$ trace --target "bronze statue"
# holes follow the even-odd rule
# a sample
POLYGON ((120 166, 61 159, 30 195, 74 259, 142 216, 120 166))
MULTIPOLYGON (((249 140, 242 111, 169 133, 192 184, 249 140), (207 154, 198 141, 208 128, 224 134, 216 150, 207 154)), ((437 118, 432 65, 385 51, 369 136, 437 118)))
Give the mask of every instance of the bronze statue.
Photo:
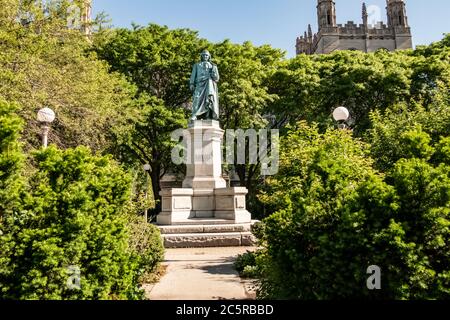
POLYGON ((191 120, 219 120, 219 109, 218 88, 219 74, 217 66, 211 62, 211 54, 206 50, 204 50, 201 55, 201 62, 195 64, 192 73, 190 80, 190 88, 193 93, 192 115, 191 120))

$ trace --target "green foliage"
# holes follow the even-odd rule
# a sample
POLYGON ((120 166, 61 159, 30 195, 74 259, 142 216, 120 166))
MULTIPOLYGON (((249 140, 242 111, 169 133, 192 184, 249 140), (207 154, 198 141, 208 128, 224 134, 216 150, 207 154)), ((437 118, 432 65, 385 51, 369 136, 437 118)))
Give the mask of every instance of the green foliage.
POLYGON ((143 218, 136 215, 131 215, 128 222, 131 232, 129 240, 130 246, 133 251, 138 256, 142 274, 147 274, 155 272, 160 263, 164 257, 164 249, 159 229, 155 226, 144 221, 143 218))
POLYGON ((368 133, 366 139, 371 145, 371 155, 375 160, 377 168, 386 171, 390 170, 395 164, 399 160, 403 158, 421 158, 435 162, 445 161, 446 158, 445 145, 446 138, 440 142, 442 137, 446 137, 450 136, 450 106, 443 104, 439 104, 426 110, 422 106, 416 105, 409 110, 404 105, 388 109, 383 113, 378 111, 371 114, 372 129, 368 133), (435 153, 437 147, 441 152, 435 153))
POLYGON ((20 177, 20 173, 19 171, 22 167, 24 158, 21 152, 20 145, 18 141, 19 134, 22 129, 22 122, 16 113, 18 106, 14 104, 9 104, 3 100, 0 99, 0 227, 4 210, 10 209, 11 204, 19 197, 19 191, 23 181, 20 177))
POLYGON ((259 274, 259 270, 258 266, 254 265, 247 265, 241 273, 241 277, 248 278, 256 278, 259 274))
POLYGON ((368 156, 368 146, 350 136, 349 132, 332 130, 320 135, 317 128, 301 123, 282 140, 281 167, 280 173, 268 181, 270 189, 260 197, 275 214, 267 218, 256 232, 266 252, 257 259, 257 264, 261 271, 261 296, 270 298, 331 299, 339 298, 430 299, 449 298, 448 279, 450 263, 448 248, 450 237, 450 202, 449 167, 443 164, 435 167, 427 162, 432 156, 433 147, 429 145, 431 138, 421 131, 406 131, 402 139, 410 153, 395 164, 393 169, 386 177, 374 170, 372 161, 368 156), (366 288, 366 269, 373 264, 382 268, 382 290, 372 292, 366 288))
POLYGON ((85 145, 96 151, 111 150, 116 138, 116 129, 126 127, 128 116, 134 117, 136 89, 117 73, 111 73, 106 63, 97 59, 94 53, 90 52, 91 42, 78 31, 81 27, 80 15, 73 5, 81 6, 81 1, 53 0, 44 2, 28 1, 0 0, 0 146, 0 248, 0 294, 2 298, 19 299, 134 299, 143 297, 137 283, 145 272, 152 272, 162 257, 162 244, 157 230, 133 216, 140 208, 132 202, 130 177, 109 157, 94 156, 86 147, 61 151, 53 147, 33 154, 26 164, 21 149, 21 138, 27 151, 40 145, 39 125, 35 119, 37 110, 47 105, 56 111, 57 117, 50 133, 50 141, 63 148, 85 145), (79 267, 81 272, 81 290, 71 290, 67 285, 70 265, 79 267))
POLYGON ((378 166, 388 172, 386 181, 395 187, 399 200, 399 210, 397 214, 397 223, 381 235, 379 239, 396 245, 390 252, 400 251, 404 257, 395 267, 399 270, 409 270, 408 275, 404 277, 398 287, 398 296, 407 299, 447 299, 450 293, 448 280, 449 262, 448 248, 450 235, 449 223, 450 203, 450 168, 448 160, 448 137, 450 133, 448 107, 438 107, 426 112, 422 109, 389 114, 382 120, 379 115, 374 116, 374 129, 371 133, 372 152, 376 157, 378 166))
POLYGON ((246 253, 238 255, 238 256, 234 264, 234 266, 239 273, 241 273, 247 265, 248 266, 253 266, 256 264, 255 253, 253 252, 247 251, 246 253))
POLYGON ((220 67, 219 71, 221 76, 220 87, 221 125, 226 129, 253 128, 265 128, 268 121, 264 118, 266 109, 269 103, 275 101, 277 96, 269 93, 268 82, 269 77, 275 72, 277 66, 283 57, 283 53, 279 50, 266 46, 255 47, 249 41, 241 45, 237 44, 232 44, 228 39, 224 42, 212 45, 210 50, 214 60, 220 67))
POLYGON ((171 151, 175 144, 171 139, 171 134, 173 131, 187 126, 187 121, 183 109, 174 109, 165 107, 162 100, 153 97, 149 97, 144 94, 140 98, 135 100, 135 106, 134 113, 129 113, 126 119, 127 123, 123 126, 119 126, 113 129, 116 139, 115 153, 120 155, 124 163, 132 164, 138 162, 141 170, 143 164, 150 164, 150 180, 153 194, 152 198, 156 200, 160 199, 159 193, 160 189, 160 179, 166 172, 174 168, 171 158, 171 151))
POLYGON ((257 259, 262 253, 258 251, 247 251, 247 252, 238 256, 234 264, 235 269, 239 272, 240 276, 244 278, 257 278, 259 275, 259 268, 257 264, 257 259))
POLYGON ((435 147, 437 148, 434 161, 438 163, 445 163, 446 165, 450 165, 450 137, 443 137, 440 141, 438 145, 435 147))
POLYGON ((117 29, 112 32, 97 38, 95 44, 95 50, 99 57, 109 63, 113 71, 117 71, 124 75, 139 88, 140 92, 163 100, 166 107, 179 107, 188 102, 190 98, 188 83, 193 62, 198 58, 200 52, 207 44, 206 40, 199 39, 196 32, 185 29, 170 30, 166 27, 151 24, 145 27, 134 25, 132 30, 128 29, 117 29))
POLYGON ((269 110, 276 116, 276 123, 281 126, 287 123, 293 124, 297 121, 302 120, 314 121, 320 123, 322 131, 332 124, 331 114, 334 108, 340 105, 344 105, 350 110, 352 119, 350 123, 356 134, 361 135, 371 127, 370 112, 377 110, 382 112, 400 103, 418 102, 427 110, 435 105, 440 96, 444 95, 448 103, 448 94, 450 86, 450 48, 448 44, 448 35, 445 39, 428 47, 420 47, 416 50, 390 52, 383 50, 368 54, 356 51, 339 51, 326 55, 300 55, 286 62, 277 69, 270 81, 270 93, 278 95, 279 99, 269 106, 269 110))
POLYGON ((320 78, 318 64, 308 56, 304 55, 300 55, 295 58, 282 63, 268 80, 269 92, 278 96, 278 99, 268 105, 267 110, 268 113, 276 115, 276 119, 275 128, 280 128, 289 123, 294 123, 302 119, 307 120, 312 119, 317 120, 316 113, 312 114, 314 110, 318 110, 318 104, 317 93, 320 88, 320 78))
MULTIPOLYGON (((220 114, 221 126, 225 129, 259 129, 266 128, 270 125, 267 116, 271 114, 268 106, 277 100, 278 96, 270 92, 270 79, 283 59, 285 53, 266 45, 257 47, 248 42, 238 46, 227 40, 221 43, 211 45, 210 49, 215 63, 219 64, 219 70, 221 79, 219 84, 220 104, 220 114)), ((234 168, 239 177, 241 185, 249 188, 249 205, 255 201, 255 189, 260 182, 260 166, 256 164, 247 165, 237 164, 234 168)), ((251 206, 251 210, 260 210, 251 206)))
POLYGON ((362 294, 366 267, 378 261, 366 247, 371 241, 367 237, 367 229, 374 224, 381 226, 389 224, 389 214, 394 208, 394 197, 393 190, 382 182, 381 177, 371 169, 371 161, 367 157, 367 148, 362 142, 352 139, 349 133, 344 131, 329 131, 321 135, 317 128, 301 123, 298 127, 292 129, 282 143, 282 149, 280 163, 280 173, 268 182, 272 189, 261 198, 275 213, 264 220, 264 226, 258 234, 267 251, 263 267, 262 295, 274 298, 326 299, 362 294))
POLYGON ((109 73, 107 65, 88 53, 89 41, 76 29, 68 28, 67 23, 71 18, 68 9, 73 1, 58 0, 47 2, 43 5, 35 1, 19 1, 1 0, 2 14, 0 18, 0 96, 9 101, 17 101, 21 106, 19 114, 25 121, 23 138, 26 143, 26 149, 39 146, 39 125, 36 120, 36 111, 45 106, 49 106, 56 112, 57 117, 50 133, 50 141, 64 148, 82 145, 88 146, 95 150, 105 150, 111 142, 110 128, 117 126, 126 112, 135 90, 119 75, 109 73), (3 11, 4 5, 7 10, 3 11))
POLYGON ((395 297, 406 299, 448 299, 450 295, 450 255, 448 249, 450 242, 450 166, 442 164, 435 168, 424 159, 413 158, 399 160, 387 179, 396 189, 400 206, 396 219, 397 223, 380 235, 380 241, 389 244, 389 254, 403 258, 388 267, 398 269, 398 274, 402 276, 395 287, 397 291, 395 297), (391 229, 395 226, 395 230, 391 229))
MULTIPOLYGON (((36 152, 34 158, 36 169, 29 182, 28 193, 16 207, 14 211, 5 214, 2 228, 4 233, 0 238, 3 251, 0 269, 0 289, 3 297, 15 299, 132 299, 142 297, 138 287, 139 269, 142 263, 151 261, 148 252, 140 254, 146 261, 141 261, 129 244, 129 232, 126 215, 124 209, 130 196, 130 177, 109 158, 94 156, 85 148, 81 147, 74 150, 60 151, 52 147, 44 151, 36 152), (81 272, 81 290, 71 290, 67 286, 69 266, 78 266, 81 272)), ((143 237, 149 239, 151 231, 147 231, 143 237)), ((158 247, 155 241, 151 249, 158 247)), ((153 261, 159 258, 156 254, 153 261)))

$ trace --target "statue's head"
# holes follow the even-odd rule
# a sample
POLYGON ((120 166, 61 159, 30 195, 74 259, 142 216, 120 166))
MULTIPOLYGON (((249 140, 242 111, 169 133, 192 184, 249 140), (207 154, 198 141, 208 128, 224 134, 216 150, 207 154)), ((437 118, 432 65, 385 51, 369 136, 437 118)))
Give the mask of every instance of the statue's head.
POLYGON ((211 59, 211 55, 208 50, 204 50, 201 54, 201 60, 204 61, 210 61, 211 59))

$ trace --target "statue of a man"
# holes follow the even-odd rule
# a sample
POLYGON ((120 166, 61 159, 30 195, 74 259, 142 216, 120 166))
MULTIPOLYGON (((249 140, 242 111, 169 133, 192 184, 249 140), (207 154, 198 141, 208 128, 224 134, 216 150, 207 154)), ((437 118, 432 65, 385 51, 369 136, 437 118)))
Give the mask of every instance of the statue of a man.
POLYGON ((192 116, 191 120, 219 120, 219 109, 218 88, 217 84, 219 80, 219 74, 217 66, 211 62, 211 54, 205 49, 201 54, 201 59, 202 61, 194 65, 190 81, 190 88, 193 94, 192 116))

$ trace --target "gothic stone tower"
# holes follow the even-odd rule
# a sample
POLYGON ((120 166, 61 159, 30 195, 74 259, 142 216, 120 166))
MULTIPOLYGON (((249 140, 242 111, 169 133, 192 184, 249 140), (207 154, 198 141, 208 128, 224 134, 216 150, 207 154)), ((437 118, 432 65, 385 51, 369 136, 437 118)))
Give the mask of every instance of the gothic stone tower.
POLYGON ((392 51, 412 48, 412 36, 408 21, 405 2, 402 0, 387 0, 387 6, 388 26, 379 21, 376 25, 368 25, 368 12, 365 4, 362 5, 362 24, 358 25, 351 20, 344 25, 336 24, 336 6, 334 1, 330 0, 318 0, 317 10, 318 20, 318 32, 314 35, 309 24, 308 28, 308 32, 297 39, 296 46, 296 50, 297 54, 324 54, 339 50, 358 50, 366 52, 372 52, 382 48, 392 51))
POLYGON ((92 32, 91 24, 92 6, 92 0, 83 0, 82 3, 80 10, 81 8, 81 32, 87 36, 90 36, 92 32))
POLYGON ((334 27, 336 26, 336 10, 334 1, 330 0, 318 0, 317 11, 318 17, 319 29, 321 28, 334 27))
POLYGON ((396 49, 405 49, 412 48, 412 39, 411 32, 410 28, 408 24, 408 19, 407 15, 405 2, 402 0, 387 0, 387 7, 388 27, 392 30, 395 37, 395 45, 396 49))

